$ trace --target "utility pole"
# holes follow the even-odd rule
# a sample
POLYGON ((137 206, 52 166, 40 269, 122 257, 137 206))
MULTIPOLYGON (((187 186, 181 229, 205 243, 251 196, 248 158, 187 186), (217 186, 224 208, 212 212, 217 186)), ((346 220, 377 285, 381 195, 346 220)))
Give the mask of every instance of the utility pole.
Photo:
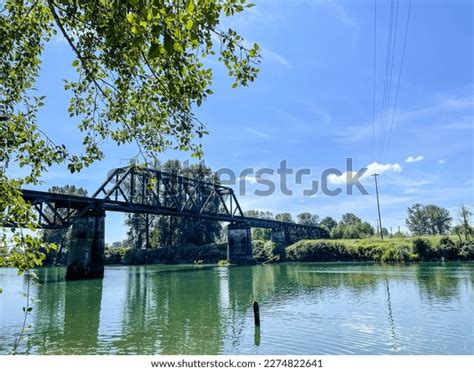
POLYGON ((375 173, 375 174, 371 175, 374 176, 375 182, 376 191, 377 205, 378 212, 379 226, 380 236, 383 241, 383 231, 382 226, 380 209, 379 198, 378 187, 377 178, 380 174, 375 173))

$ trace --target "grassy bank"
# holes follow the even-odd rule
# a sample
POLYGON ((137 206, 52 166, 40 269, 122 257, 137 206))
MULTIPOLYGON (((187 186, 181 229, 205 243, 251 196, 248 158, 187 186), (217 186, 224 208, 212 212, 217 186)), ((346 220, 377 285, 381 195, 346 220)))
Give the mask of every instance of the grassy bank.
POLYGON ((327 261, 368 261, 391 262, 406 262, 448 260, 474 260, 474 242, 462 242, 445 236, 444 237, 391 238, 383 240, 378 239, 342 240, 303 240, 289 246, 285 250, 285 259, 289 261, 314 262, 327 261))

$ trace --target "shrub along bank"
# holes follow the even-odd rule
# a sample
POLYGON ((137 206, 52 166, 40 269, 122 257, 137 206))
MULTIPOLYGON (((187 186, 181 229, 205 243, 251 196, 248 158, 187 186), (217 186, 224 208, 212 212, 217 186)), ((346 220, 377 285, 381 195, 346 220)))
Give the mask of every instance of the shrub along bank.
POLYGON ((371 239, 351 240, 303 240, 289 246, 285 250, 287 261, 313 262, 334 261, 368 261, 391 262, 408 262, 425 261, 448 260, 474 260, 474 241, 455 241, 446 236, 439 238, 407 238, 399 239, 393 238, 382 240, 371 239))
MULTIPOLYGON (((447 237, 395 238, 390 238, 382 240, 372 238, 353 240, 344 239, 338 240, 302 240, 286 247, 276 244, 271 241, 259 240, 252 241, 254 258, 260 263, 265 262, 291 261, 300 262, 360 261, 397 262, 409 262, 447 260, 474 260, 474 241, 460 241, 447 237)), ((119 264, 130 265, 162 263, 166 264, 193 263, 198 261, 205 263, 213 264, 226 259, 227 243, 215 243, 199 246, 165 247, 152 249, 106 248, 105 253, 105 264, 119 264)))
POLYGON ((204 263, 216 263, 221 260, 226 259, 227 243, 213 243, 199 246, 165 247, 150 249, 142 249, 114 248, 106 247, 105 252, 105 264, 119 264, 130 265, 153 264, 163 263, 166 264, 193 263, 198 261, 204 263))

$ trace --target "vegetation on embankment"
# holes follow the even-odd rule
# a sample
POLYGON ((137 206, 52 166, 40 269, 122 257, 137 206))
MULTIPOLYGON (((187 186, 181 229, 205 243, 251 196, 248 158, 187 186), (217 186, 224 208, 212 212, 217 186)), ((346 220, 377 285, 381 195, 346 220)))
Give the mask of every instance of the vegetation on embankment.
MULTIPOLYGON (((424 237, 402 238, 389 238, 382 240, 374 238, 343 240, 301 240, 287 247, 273 243, 272 241, 256 240, 252 241, 254 258, 259 262, 280 262, 284 261, 303 262, 361 261, 392 262, 410 262, 448 260, 474 260, 474 241, 461 241, 453 237, 443 236, 428 236, 424 237)), ((105 252, 105 263, 129 265, 154 264, 204 263, 213 264, 226 259, 227 244, 223 242, 196 246, 164 247, 152 249, 136 249, 124 247, 116 248, 107 246, 105 252)))
POLYGON ((165 247, 150 249, 136 249, 123 247, 117 248, 106 247, 105 252, 105 264, 141 265, 142 264, 155 264, 162 263, 167 264, 190 263, 198 262, 207 263, 217 263, 218 261, 226 259, 227 243, 212 243, 207 245, 195 246, 165 247))
POLYGON ((474 241, 461 241, 453 239, 447 236, 439 237, 428 237, 398 238, 388 238, 383 240, 372 238, 353 240, 302 240, 285 248, 285 259, 289 261, 310 262, 335 261, 367 261, 390 262, 407 262, 449 260, 474 260, 474 241))

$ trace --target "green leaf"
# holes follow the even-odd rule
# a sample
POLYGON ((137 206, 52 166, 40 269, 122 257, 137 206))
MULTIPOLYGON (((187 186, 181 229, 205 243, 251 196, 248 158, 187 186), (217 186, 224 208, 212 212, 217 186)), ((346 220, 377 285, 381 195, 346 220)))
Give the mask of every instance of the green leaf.
POLYGON ((161 53, 160 46, 159 44, 151 44, 150 48, 148 52, 148 56, 151 60, 152 59, 159 57, 161 53))
POLYGON ((73 67, 77 67, 79 64, 79 59, 78 61, 77 59, 73 61, 72 64, 73 67))
POLYGON ((186 12, 188 13, 192 13, 195 7, 194 0, 188 0, 186 7, 186 12))
POLYGON ((139 0, 128 0, 128 1, 130 5, 136 7, 134 6, 138 5, 139 0))
POLYGON ((167 33, 166 33, 164 37, 164 46, 167 53, 172 54, 174 50, 174 41, 172 37, 167 33))
POLYGON ((126 17, 128 22, 132 24, 134 24, 136 20, 137 16, 136 15, 132 13, 128 13, 126 17))
POLYGON ((193 27, 194 23, 192 19, 191 19, 187 21, 185 27, 189 32, 193 27))

